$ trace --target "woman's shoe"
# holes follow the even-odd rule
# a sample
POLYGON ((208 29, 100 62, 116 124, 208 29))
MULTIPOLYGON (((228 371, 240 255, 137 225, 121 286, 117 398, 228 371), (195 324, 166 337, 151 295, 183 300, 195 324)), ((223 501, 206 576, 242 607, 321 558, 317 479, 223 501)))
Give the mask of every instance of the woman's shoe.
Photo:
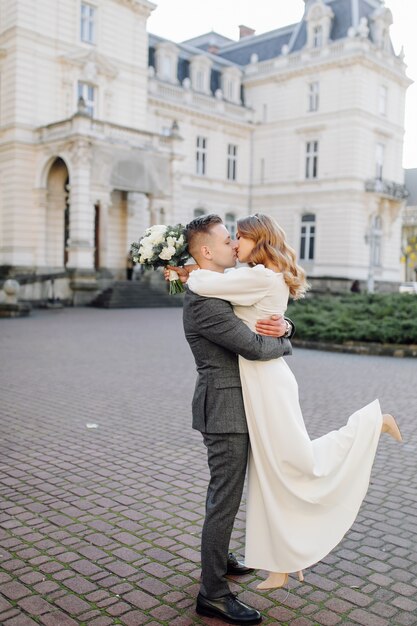
POLYGON ((257 584, 257 589, 262 590, 284 587, 287 583, 289 578, 288 573, 281 573, 271 572, 266 580, 262 581, 258 586, 257 584))
MULTIPOLYGON (((260 583, 257 587, 257 589, 261 590, 284 587, 287 584, 289 577, 288 573, 281 573, 271 572, 266 580, 260 583)), ((297 574, 300 582, 304 581, 303 571, 298 571, 297 574)))
POLYGON ((403 441, 401 433, 395 419, 392 415, 388 414, 383 414, 383 422, 381 432, 387 433, 393 437, 397 441, 401 442, 403 441))

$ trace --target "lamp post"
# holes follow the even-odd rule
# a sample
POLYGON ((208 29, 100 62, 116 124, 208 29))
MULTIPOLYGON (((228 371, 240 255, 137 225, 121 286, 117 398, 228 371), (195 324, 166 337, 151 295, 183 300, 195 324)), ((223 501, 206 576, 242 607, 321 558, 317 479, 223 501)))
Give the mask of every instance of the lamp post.
POLYGON ((365 233, 365 241, 369 246, 369 259, 367 283, 367 289, 368 293, 374 293, 375 289, 375 284, 374 275, 376 266, 380 266, 381 262, 381 249, 382 227, 382 221, 380 215, 373 215, 370 221, 370 224, 365 233))

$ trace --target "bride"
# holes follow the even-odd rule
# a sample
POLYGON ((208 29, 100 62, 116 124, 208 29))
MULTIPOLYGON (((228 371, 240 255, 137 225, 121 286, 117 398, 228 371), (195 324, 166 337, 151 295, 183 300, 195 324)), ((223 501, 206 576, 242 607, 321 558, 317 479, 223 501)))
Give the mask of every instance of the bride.
MULTIPOLYGON (((382 415, 378 399, 351 414, 345 426, 312 441, 308 435, 300 408, 297 381, 283 357, 269 361, 251 361, 239 356, 239 366, 251 447, 249 460, 245 562, 248 567, 270 571, 269 577, 259 585, 259 590, 280 587, 286 584, 289 573, 297 572, 302 581, 302 570, 321 560, 339 543, 354 521, 367 491, 372 467, 381 431, 390 433, 398 442, 403 439, 392 415, 382 415)), ((306 291, 305 273, 295 260, 295 254, 286 241, 284 232, 272 218, 261 213, 238 220, 238 260, 250 266, 221 273, 200 269, 191 272, 188 279, 188 287, 198 295, 230 301, 236 313, 253 331, 257 320, 286 310, 289 296, 300 299, 306 291)))

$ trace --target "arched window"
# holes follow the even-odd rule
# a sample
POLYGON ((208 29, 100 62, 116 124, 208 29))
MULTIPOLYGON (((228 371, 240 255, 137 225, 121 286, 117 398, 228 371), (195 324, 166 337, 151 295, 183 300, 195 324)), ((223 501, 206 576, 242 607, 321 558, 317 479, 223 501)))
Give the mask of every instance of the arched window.
POLYGON ((225 214, 225 225, 230 234, 231 238, 235 240, 237 227, 236 222, 236 217, 234 213, 229 212, 225 214))
POLYGON ((301 219, 300 246, 300 260, 309 261, 314 260, 315 252, 316 221, 315 214, 308 213, 310 214, 304 214, 301 219))

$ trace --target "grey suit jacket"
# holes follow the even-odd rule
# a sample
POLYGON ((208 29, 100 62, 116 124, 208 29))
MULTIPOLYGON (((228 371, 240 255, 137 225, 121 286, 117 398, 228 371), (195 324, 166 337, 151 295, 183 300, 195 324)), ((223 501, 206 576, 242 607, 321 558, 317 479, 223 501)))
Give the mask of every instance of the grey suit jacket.
POLYGON ((193 428, 205 433, 247 433, 247 425, 243 402, 238 363, 238 354, 249 360, 268 360, 291 354, 291 344, 289 339, 265 337, 253 333, 234 313, 230 303, 219 299, 202 297, 188 290, 184 298, 183 319, 185 334, 194 356, 198 374, 192 405, 193 428))

